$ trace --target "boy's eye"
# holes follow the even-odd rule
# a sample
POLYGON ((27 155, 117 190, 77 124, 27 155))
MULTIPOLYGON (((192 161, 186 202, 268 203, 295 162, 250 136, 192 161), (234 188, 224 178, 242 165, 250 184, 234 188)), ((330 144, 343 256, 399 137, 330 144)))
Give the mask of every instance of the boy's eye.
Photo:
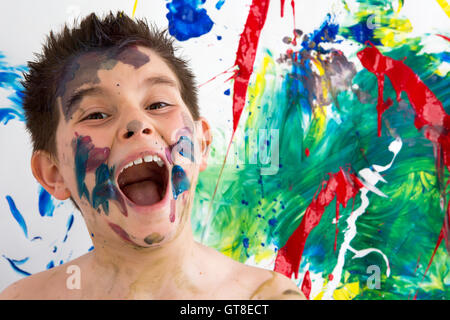
POLYGON ((152 110, 161 109, 165 107, 169 106, 169 104, 164 102, 159 102, 151 104, 147 107, 147 109, 152 110))
POLYGON ((90 114, 81 120, 85 121, 83 120, 103 119, 106 118, 108 115, 106 113, 100 112, 95 112, 90 114))

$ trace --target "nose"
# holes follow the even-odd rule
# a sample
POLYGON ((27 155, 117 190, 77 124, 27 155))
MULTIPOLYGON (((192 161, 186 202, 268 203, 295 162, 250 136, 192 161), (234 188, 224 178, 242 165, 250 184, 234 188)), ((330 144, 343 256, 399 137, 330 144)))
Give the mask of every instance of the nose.
POLYGON ((150 135, 153 131, 149 125, 142 122, 138 120, 132 120, 127 123, 125 128, 122 131, 121 137, 125 140, 129 139, 134 136, 137 135, 150 135))

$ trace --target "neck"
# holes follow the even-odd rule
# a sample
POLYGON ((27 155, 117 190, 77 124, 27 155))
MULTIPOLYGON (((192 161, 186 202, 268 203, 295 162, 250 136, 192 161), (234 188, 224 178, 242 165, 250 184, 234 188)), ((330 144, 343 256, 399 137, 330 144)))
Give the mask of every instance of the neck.
POLYGON ((91 253, 91 262, 93 281, 101 285, 97 287, 102 287, 101 283, 110 288, 113 286, 112 292, 116 291, 123 295, 127 293, 131 297, 142 296, 152 297, 170 295, 173 290, 179 290, 180 280, 195 283, 195 277, 199 275, 200 266, 196 257, 199 246, 194 240, 190 226, 189 218, 175 238, 166 243, 151 248, 133 247, 125 243, 120 246, 102 243, 97 239, 94 243, 95 249, 91 253))

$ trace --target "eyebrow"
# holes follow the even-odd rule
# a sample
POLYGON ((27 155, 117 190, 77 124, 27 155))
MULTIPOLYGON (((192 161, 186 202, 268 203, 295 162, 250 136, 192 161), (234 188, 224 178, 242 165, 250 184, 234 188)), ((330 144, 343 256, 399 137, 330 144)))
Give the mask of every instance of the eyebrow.
POLYGON ((96 87, 91 87, 83 89, 77 90, 72 94, 68 100, 66 107, 66 115, 70 116, 76 112, 78 110, 72 110, 78 102, 79 103, 84 97, 89 96, 96 96, 103 95, 104 91, 101 87, 95 86, 96 87))
MULTIPOLYGON (((77 90, 71 95, 66 104, 66 111, 65 113, 67 117, 69 117, 74 114, 77 110, 73 110, 77 103, 79 103, 84 97, 89 96, 100 96, 105 94, 105 92, 102 88, 98 86, 91 87, 77 90)), ((144 83, 150 86, 159 85, 165 85, 179 89, 178 88, 177 82, 168 77, 164 76, 154 76, 148 78, 144 80, 144 83)))
POLYGON ((177 82, 168 77, 164 76, 152 76, 154 77, 150 77, 144 80, 144 84, 145 83, 150 86, 157 85, 165 85, 170 86, 176 88, 178 88, 177 82))

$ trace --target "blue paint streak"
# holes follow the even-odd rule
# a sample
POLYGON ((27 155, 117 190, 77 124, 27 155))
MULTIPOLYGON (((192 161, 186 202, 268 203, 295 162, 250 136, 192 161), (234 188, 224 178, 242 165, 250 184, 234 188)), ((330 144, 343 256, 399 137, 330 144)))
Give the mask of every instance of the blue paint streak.
POLYGON ((269 225, 273 227, 274 226, 277 224, 277 219, 273 218, 268 221, 269 225))
POLYGON ((55 207, 50 194, 42 187, 40 187, 39 200, 39 212, 42 217, 45 216, 53 216, 53 214, 55 207))
POLYGON ((18 210, 12 198, 8 195, 7 194, 6 199, 8 202, 10 210, 13 216, 18 223, 22 229, 26 237, 28 238, 28 236, 27 227, 24 219, 20 212, 18 210))
POLYGON ((101 164, 96 170, 96 183, 92 193, 92 206, 96 209, 101 205, 106 215, 110 214, 109 213, 109 199, 118 200, 120 196, 118 190, 113 183, 111 178, 114 177, 114 167, 110 170, 106 164, 101 164))
POLYGON ((185 136, 181 136, 178 141, 176 146, 179 153, 179 154, 193 162, 195 162, 194 155, 194 146, 192 142, 189 138, 185 136))
POLYGON ((64 243, 67 240, 68 234, 73 224, 74 218, 74 217, 75 216, 71 215, 68 220, 67 223, 67 231, 65 236, 63 240, 64 243))
POLYGON ((50 269, 54 267, 54 263, 55 262, 51 261, 47 264, 46 269, 50 269))
POLYGON ((380 45, 382 44, 380 40, 374 37, 374 29, 372 28, 368 28, 368 19, 366 19, 354 25, 349 28, 353 36, 354 40, 362 44, 366 44, 366 41, 370 41, 375 45, 380 45))
MULTIPOLYGON (((10 259, 3 255, 3 256, 9 263, 13 270, 22 275, 28 276, 32 274, 28 272, 23 270, 16 266, 22 264, 26 261, 20 260, 14 260, 10 259)), ((28 260, 28 258, 26 258, 24 259, 28 260)))
POLYGON ((190 185, 189 180, 188 180, 184 170, 183 170, 181 166, 177 165, 175 165, 172 169, 172 190, 175 201, 177 199, 178 195, 189 189, 190 185))
POLYGON ((180 41, 185 41, 192 38, 199 37, 207 33, 211 30, 214 23, 213 22, 208 15, 206 10, 200 7, 205 3, 206 0, 173 0, 166 4, 166 6, 169 11, 166 16, 169 23, 169 33, 180 41))
POLYGON ((216 4, 215 6, 217 10, 220 10, 222 7, 225 1, 226 0, 219 0, 216 4))
POLYGON ((75 142, 75 170, 77 181, 78 191, 80 200, 84 194, 90 203, 90 197, 89 192, 86 185, 84 181, 86 174, 87 164, 89 153, 93 147, 90 143, 83 142, 83 136, 78 136, 75 142))
POLYGON ((94 248, 94 246, 91 246, 88 250, 88 251, 92 251, 94 248))
POLYGON ((246 236, 244 239, 243 237, 243 244, 245 248, 248 248, 249 246, 249 240, 246 236))
POLYGON ((307 50, 311 50, 313 49, 321 53, 325 53, 328 52, 318 45, 321 43, 339 42, 335 40, 339 30, 339 26, 334 20, 330 14, 327 14, 327 18, 317 30, 308 35, 308 40, 301 43, 303 49, 307 50))
POLYGON ((230 89, 228 89, 224 91, 224 94, 228 96, 230 95, 230 89))
POLYGON ((69 218, 67 224, 67 232, 70 230, 73 224, 74 218, 73 213, 69 218))
POLYGON ((25 121, 24 113, 22 105, 23 103, 23 87, 20 82, 22 78, 21 73, 27 70, 26 66, 11 67, 4 61, 5 57, 1 52, 0 55, 0 88, 4 88, 13 91, 7 98, 8 100, 12 102, 11 106, 5 107, 0 107, 0 122, 6 125, 11 119, 16 119, 20 121, 25 121))

